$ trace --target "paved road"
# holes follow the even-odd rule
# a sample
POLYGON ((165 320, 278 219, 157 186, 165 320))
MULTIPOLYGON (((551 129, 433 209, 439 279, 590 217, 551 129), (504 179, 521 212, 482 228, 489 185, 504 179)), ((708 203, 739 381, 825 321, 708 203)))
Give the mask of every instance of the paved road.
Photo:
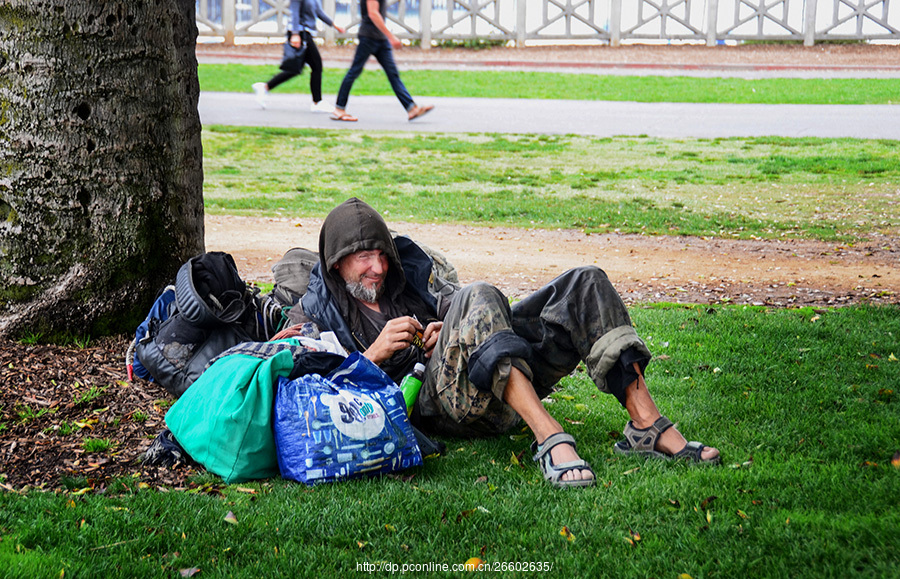
MULTIPOLYGON (((256 104, 253 95, 238 93, 201 93, 199 108, 201 121, 205 125, 271 126, 278 127, 462 133, 476 132, 562 134, 597 136, 642 135, 672 138, 689 137, 704 138, 761 136, 900 139, 900 105, 791 105, 648 103, 591 101, 503 99, 420 98, 418 104, 435 104, 435 112, 410 123, 394 96, 352 96, 347 110, 361 119, 356 123, 341 123, 330 120, 328 115, 310 113, 308 95, 270 93, 267 109, 263 110, 256 104)), ((325 95, 325 101, 334 102, 334 95, 325 95)))

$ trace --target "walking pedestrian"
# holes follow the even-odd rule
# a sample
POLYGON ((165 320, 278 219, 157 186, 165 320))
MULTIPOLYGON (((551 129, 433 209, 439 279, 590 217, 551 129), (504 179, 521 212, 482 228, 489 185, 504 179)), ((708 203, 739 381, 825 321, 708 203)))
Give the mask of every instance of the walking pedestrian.
POLYGON ((385 73, 395 94, 408 114, 408 120, 411 121, 433 110, 433 105, 420 106, 415 103, 401 80, 393 55, 393 48, 399 49, 402 45, 386 26, 385 19, 387 0, 362 0, 360 4, 361 22, 358 35, 359 41, 351 66, 344 78, 340 87, 332 119, 337 121, 354 122, 359 120, 345 111, 352 85, 361 73, 366 62, 370 56, 375 56, 385 73))
MULTIPOLYGON (((310 88, 312 99, 311 112, 334 113, 334 107, 322 100, 322 92, 321 88, 323 67, 321 56, 311 34, 316 30, 316 22, 317 18, 340 33, 344 33, 345 29, 336 25, 324 11, 319 0, 291 0, 291 23, 288 34, 288 41, 294 48, 298 48, 305 42, 307 47, 304 56, 304 62, 310 66, 310 88)), ((266 107, 266 98, 269 92, 286 81, 299 75, 299 72, 281 71, 265 83, 259 82, 252 85, 258 103, 264 110, 266 107)))

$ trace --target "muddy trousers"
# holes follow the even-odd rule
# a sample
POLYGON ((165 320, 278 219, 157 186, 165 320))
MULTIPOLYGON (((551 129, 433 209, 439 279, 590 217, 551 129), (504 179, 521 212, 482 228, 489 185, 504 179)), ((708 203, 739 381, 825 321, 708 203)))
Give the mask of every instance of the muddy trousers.
POLYGON ((539 398, 547 397, 561 378, 571 373, 582 360, 586 363, 588 373, 601 391, 612 393, 624 404, 624 386, 637 378, 629 374, 629 366, 635 361, 642 370, 650 360, 650 352, 633 329, 626 307, 603 271, 595 267, 583 267, 567 271, 530 296, 510 307, 507 299, 497 288, 485 283, 476 283, 465 287, 455 295, 426 371, 426 377, 413 418, 421 428, 430 433, 464 437, 497 435, 517 425, 521 417, 502 399, 513 366, 522 371, 531 381, 539 398))

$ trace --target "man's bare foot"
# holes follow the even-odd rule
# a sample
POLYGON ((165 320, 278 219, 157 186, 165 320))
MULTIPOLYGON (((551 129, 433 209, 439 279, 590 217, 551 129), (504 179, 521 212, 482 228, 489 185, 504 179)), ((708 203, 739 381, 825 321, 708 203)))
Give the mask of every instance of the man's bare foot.
MULTIPOLYGON (((684 449, 688 443, 684 436, 677 430, 677 426, 672 426, 662 432, 657 440, 655 450, 668 455, 673 455, 684 449)), ((712 461, 719 457, 719 450, 713 447, 705 446, 700 455, 701 461, 712 461)), ((641 430, 645 430, 654 424, 655 420, 644 423, 634 420, 632 422, 634 428, 641 430)))
MULTIPOLYGON (((581 459, 572 445, 568 444, 558 444, 550 450, 550 456, 554 465, 558 465, 569 462, 576 461, 581 459)), ((595 478, 594 473, 589 469, 573 469, 563 474, 559 479, 564 481, 587 480, 591 480, 595 478)), ((549 436, 542 440, 537 444, 541 445, 549 436)))

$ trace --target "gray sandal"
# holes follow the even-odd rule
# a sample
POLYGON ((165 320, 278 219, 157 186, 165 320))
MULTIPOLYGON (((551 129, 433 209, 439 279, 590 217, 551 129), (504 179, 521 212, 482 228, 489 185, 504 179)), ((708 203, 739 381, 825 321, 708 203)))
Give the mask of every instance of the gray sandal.
POLYGON ((720 455, 708 460, 701 459, 701 453, 707 446, 695 441, 688 442, 684 448, 673 455, 656 450, 656 445, 661 434, 674 425, 667 417, 662 416, 646 429, 636 429, 631 421, 626 424, 624 431, 625 440, 617 442, 614 447, 614 452, 625 455, 639 455, 666 460, 683 458, 694 462, 706 464, 719 464, 721 460, 720 455))
POLYGON ((587 470, 594 474, 592 469, 588 463, 581 459, 556 465, 553 464, 550 451, 559 444, 570 444, 577 453, 577 448, 573 436, 563 432, 551 435, 539 446, 536 441, 532 444, 531 449, 534 454, 533 460, 539 463, 545 479, 552 485, 559 488, 593 486, 596 481, 596 476, 590 479, 568 480, 560 480, 565 473, 575 470, 587 470))

